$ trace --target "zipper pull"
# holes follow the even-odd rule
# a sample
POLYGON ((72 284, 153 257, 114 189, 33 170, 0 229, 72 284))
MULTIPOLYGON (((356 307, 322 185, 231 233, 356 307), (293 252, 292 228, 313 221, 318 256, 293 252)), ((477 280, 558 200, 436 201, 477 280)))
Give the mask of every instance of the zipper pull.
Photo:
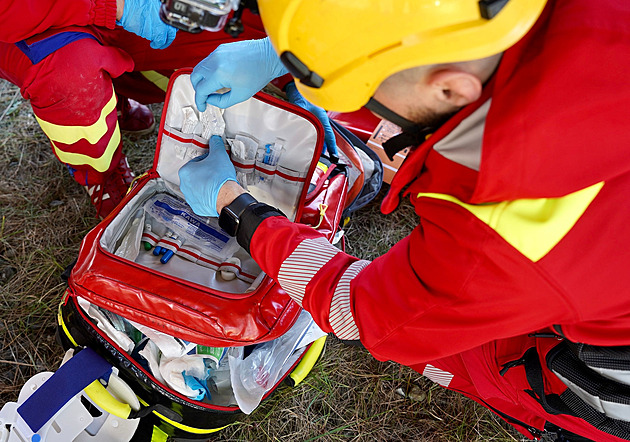
POLYGON ((540 332, 542 333, 534 333, 528 334, 528 337, 541 338, 551 338, 559 340, 565 339, 561 336, 557 334, 548 332, 544 333, 540 332))
POLYGON ((516 360, 510 361, 504 364, 499 372, 500 375, 503 376, 507 373, 508 370, 514 367, 525 364, 525 358, 524 356, 516 360))

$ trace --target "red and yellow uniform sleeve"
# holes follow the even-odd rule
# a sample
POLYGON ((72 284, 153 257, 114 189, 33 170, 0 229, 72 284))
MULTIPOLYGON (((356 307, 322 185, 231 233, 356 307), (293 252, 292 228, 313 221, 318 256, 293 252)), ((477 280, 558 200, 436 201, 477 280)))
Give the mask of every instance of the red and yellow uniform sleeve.
POLYGON ((255 231, 250 244, 250 251, 254 259, 266 273, 273 277, 292 298, 310 312, 320 327, 327 332, 333 332, 341 339, 354 340, 359 339, 359 333, 353 318, 350 305, 350 284, 361 271, 369 265, 369 261, 363 261, 342 252, 311 227, 290 222, 285 217, 272 217, 264 220, 255 231))
POLYGON ((61 28, 71 26, 85 26, 92 25, 114 29, 116 19, 116 0, 21 0, 17 1, 6 1, 0 2, 0 41, 11 43, 23 40, 53 28, 61 28))
POLYGON ((508 243, 490 227, 463 208, 450 202, 428 198, 420 205, 426 215, 413 231, 384 255, 371 262, 361 260, 343 253, 307 226, 292 223, 278 216, 264 220, 253 235, 250 247, 253 257, 267 273, 276 279, 286 292, 312 314, 319 327, 344 339, 359 339, 377 359, 391 360, 411 366, 461 352, 499 338, 513 336, 546 327, 555 321, 575 319, 576 313, 569 298, 564 296, 549 276, 537 265, 508 243), (534 307, 545 304, 544 309, 534 307))

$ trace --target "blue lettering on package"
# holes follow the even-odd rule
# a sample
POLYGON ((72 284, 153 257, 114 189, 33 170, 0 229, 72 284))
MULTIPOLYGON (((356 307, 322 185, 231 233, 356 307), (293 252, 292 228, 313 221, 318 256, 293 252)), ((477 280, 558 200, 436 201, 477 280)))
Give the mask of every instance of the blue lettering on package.
POLYGON ((228 236, 224 235, 208 226, 185 211, 176 209, 161 201, 155 201, 154 204, 159 207, 174 215, 179 216, 183 218, 191 224, 204 232, 225 243, 227 243, 230 239, 228 236))

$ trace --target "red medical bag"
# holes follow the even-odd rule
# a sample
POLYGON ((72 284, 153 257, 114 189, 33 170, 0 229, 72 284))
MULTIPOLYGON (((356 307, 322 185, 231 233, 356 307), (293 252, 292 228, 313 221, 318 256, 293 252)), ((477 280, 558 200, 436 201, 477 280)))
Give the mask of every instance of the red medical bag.
MULTIPOLYGON (((180 70, 172 77, 164 106, 153 167, 137 180, 121 204, 86 236, 70 274, 59 312, 59 335, 64 347, 90 347, 117 368, 119 377, 130 386, 142 405, 128 417, 141 418, 138 434, 133 440, 156 440, 167 437, 204 439, 211 433, 237 420, 243 414, 235 403, 192 399, 163 382, 137 354, 138 341, 117 340, 122 323, 173 338, 184 346, 194 342, 198 348, 251 349, 259 344, 280 339, 294 326, 302 310, 247 254, 213 223, 179 207, 185 203, 179 188, 178 170, 191 159, 205 153, 208 141, 201 122, 192 125, 201 117, 194 105, 194 92, 189 79, 190 70, 180 70), (190 226, 206 222, 213 249, 203 249, 189 236, 190 226), (162 216, 179 214, 178 223, 188 216, 188 230, 177 233, 162 216), (164 264, 165 254, 154 254, 157 248, 173 252, 164 264)), ((319 164, 324 135, 322 125, 313 115, 298 107, 268 95, 258 94, 251 99, 224 110, 225 136, 239 178, 256 198, 280 209, 289 219, 315 226, 332 241, 337 231, 348 194, 347 166, 329 169, 319 164), (258 149, 277 149, 276 164, 251 155, 240 155, 234 143, 237 138, 241 140, 240 150, 247 143, 258 143, 258 149)), ((285 378, 295 385, 307 374, 323 349, 324 337, 296 351, 287 361, 277 382, 264 396, 263 401, 285 378)), ((344 149, 352 149, 342 137, 338 137, 344 149)))

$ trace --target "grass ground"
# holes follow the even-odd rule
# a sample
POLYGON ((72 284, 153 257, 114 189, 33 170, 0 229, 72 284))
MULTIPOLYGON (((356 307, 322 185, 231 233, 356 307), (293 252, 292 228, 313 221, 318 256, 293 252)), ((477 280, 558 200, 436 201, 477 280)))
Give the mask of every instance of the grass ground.
MULTIPOLYGON (((38 372, 57 369, 63 352, 55 342, 56 310, 64 285, 59 275, 76 257, 82 238, 97 222, 84 190, 79 187, 52 154, 49 144, 32 115, 29 104, 22 99, 17 88, 0 80, 0 310, 0 408, 6 401, 15 401, 23 382, 38 372)), ((282 388, 241 423, 217 433, 211 440, 232 441, 517 441, 521 438, 493 415, 471 401, 442 389, 410 369, 391 362, 378 362, 362 349, 344 346, 334 338, 329 338, 323 357, 303 383, 294 389, 282 388)), ((358 213, 347 230, 348 252, 365 259, 372 259, 384 253, 415 226, 415 216, 408 205, 387 218, 381 215, 376 201, 358 213)), ((125 147, 132 167, 137 173, 146 170, 152 161, 155 138, 155 134, 141 139, 125 139, 125 147)), ((154 111, 159 114, 161 106, 154 106, 154 111)))

